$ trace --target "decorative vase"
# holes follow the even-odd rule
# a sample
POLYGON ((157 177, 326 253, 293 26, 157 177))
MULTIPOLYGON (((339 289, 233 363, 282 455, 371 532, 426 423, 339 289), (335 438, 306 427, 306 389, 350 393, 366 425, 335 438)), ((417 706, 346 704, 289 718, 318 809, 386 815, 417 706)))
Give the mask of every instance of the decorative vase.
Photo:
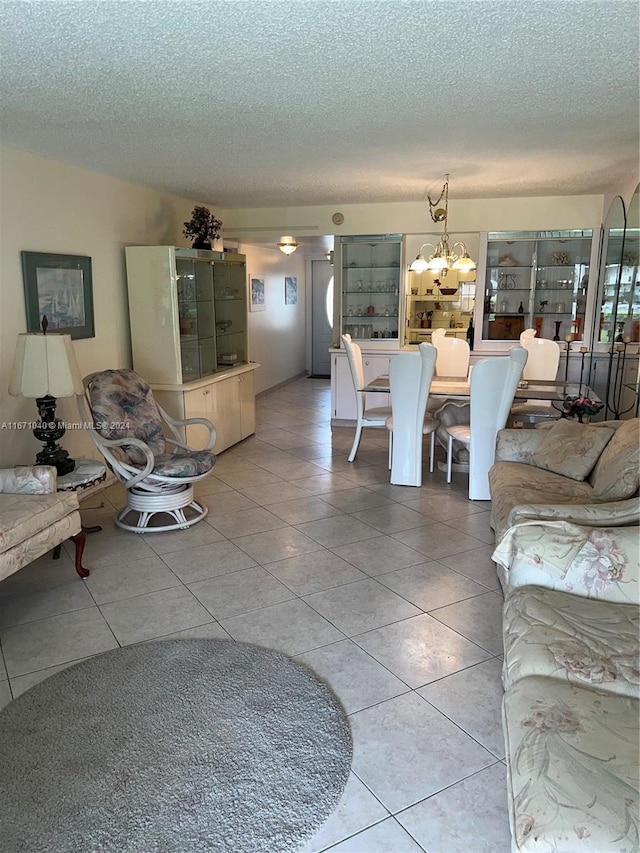
POLYGON ((554 342, 555 341, 559 341, 560 337, 559 333, 562 322, 563 321, 555 321, 555 333, 553 337, 554 342))
POLYGON ((197 238, 192 244, 192 248, 197 249, 201 249, 210 250, 212 249, 212 245, 211 241, 205 238, 197 238))

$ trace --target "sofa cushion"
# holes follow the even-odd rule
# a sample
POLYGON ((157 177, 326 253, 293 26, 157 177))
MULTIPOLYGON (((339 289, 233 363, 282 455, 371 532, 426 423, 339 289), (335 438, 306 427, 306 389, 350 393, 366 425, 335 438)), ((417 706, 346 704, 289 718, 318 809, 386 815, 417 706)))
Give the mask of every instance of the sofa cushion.
POLYGON ((0 494, 0 553, 7 551, 72 512, 78 509, 78 500, 75 492, 61 492, 50 494, 34 494, 28 495, 0 494))
POLYGON ((504 685, 506 689, 522 677, 541 675, 640 699, 640 666, 638 662, 640 625, 640 609, 635 605, 589 600, 571 594, 536 586, 527 586, 515 590, 507 597, 504 610, 504 646, 505 650, 504 685))
POLYGON ((593 502, 593 490, 589 483, 573 480, 546 470, 518 462, 501 461, 495 463, 490 470, 489 479, 492 499, 491 510, 491 524, 496 533, 497 541, 505 533, 508 526, 509 515, 514 506, 522 504, 581 504, 593 502))
POLYGON ((606 527, 588 527, 561 520, 553 521, 522 521, 509 529, 495 548, 492 557, 498 568, 498 574, 506 594, 518 587, 534 585, 552 588, 586 598, 618 602, 624 604, 637 603, 639 598, 638 526, 606 527))
POLYGON ((553 425, 545 434, 543 439, 531 458, 531 465, 580 481, 584 481, 593 468, 615 432, 613 429, 590 426, 566 419, 562 419, 553 425))
POLYGON ((503 706, 503 717, 508 766, 508 791, 513 851, 550 851, 566 853, 582 850, 594 853, 636 853, 638 836, 638 702, 631 698, 609 694, 550 678, 528 677, 516 682, 506 693, 503 706))
POLYGON ((601 455, 594 469, 591 479, 595 499, 603 501, 620 500, 631 497, 638 491, 640 475, 640 419, 634 418, 626 422, 616 430, 615 434, 601 455))

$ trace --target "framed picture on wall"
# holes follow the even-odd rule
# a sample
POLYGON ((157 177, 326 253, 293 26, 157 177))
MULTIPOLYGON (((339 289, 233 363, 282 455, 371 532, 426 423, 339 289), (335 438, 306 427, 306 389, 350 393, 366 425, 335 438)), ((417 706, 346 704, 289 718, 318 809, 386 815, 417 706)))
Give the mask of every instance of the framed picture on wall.
POLYGON ((43 316, 47 316, 48 330, 70 334, 72 339, 95 337, 93 303, 91 257, 25 252, 21 252, 28 332, 40 332, 43 316))
POLYGON ((284 281, 285 283, 285 305, 297 305, 297 277, 285 277, 284 281))
POLYGON ((264 275, 249 274, 249 307, 252 312, 265 310, 266 306, 265 297, 265 280, 264 275))

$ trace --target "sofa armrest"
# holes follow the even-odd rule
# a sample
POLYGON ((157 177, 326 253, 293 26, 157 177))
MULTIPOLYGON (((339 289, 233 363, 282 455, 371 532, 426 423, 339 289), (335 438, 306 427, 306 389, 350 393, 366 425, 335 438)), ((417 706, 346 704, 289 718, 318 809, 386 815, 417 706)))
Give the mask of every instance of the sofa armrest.
POLYGON ((510 528, 494 551, 492 558, 498 566, 500 579, 506 595, 515 588, 532 585, 555 589, 589 598, 624 603, 638 603, 639 571, 638 526, 608 527, 592 527, 575 525, 565 521, 551 521, 539 522, 529 521, 510 528))
POLYGON ((595 527, 604 527, 634 525, 640 524, 640 500, 637 496, 625 500, 606 502, 596 502, 585 504, 523 504, 513 507, 508 516, 508 527, 530 520, 566 521, 573 524, 595 527))
POLYGON ((497 432, 495 462, 502 461, 518 462, 529 464, 532 456, 536 451, 542 441, 546 436, 545 431, 540 430, 516 429, 504 429, 497 432))
POLYGON ((48 494, 56 492, 57 472, 54 466, 18 466, 7 469, 0 469, 0 493, 11 494, 48 494))

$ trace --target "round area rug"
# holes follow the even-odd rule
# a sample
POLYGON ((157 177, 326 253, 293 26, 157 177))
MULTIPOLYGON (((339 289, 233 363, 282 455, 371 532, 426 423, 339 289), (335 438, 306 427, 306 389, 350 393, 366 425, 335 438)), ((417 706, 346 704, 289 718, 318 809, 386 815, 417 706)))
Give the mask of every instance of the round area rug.
POLYGON ((0 850, 15 853, 182 853, 209 851, 229 853, 290 853, 312 836, 338 804, 349 773, 353 745, 346 716, 335 695, 310 669, 286 656, 261 647, 221 640, 168 640, 149 642, 104 653, 59 672, 28 690, 0 713, 0 850))

